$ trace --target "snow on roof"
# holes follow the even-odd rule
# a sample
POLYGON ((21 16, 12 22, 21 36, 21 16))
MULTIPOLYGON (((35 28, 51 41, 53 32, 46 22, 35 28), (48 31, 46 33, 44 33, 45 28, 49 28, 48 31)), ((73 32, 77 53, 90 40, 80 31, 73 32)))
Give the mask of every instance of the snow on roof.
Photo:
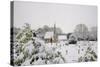
POLYGON ((43 37, 46 38, 53 38, 54 34, 53 31, 51 32, 46 32, 45 36, 43 37))

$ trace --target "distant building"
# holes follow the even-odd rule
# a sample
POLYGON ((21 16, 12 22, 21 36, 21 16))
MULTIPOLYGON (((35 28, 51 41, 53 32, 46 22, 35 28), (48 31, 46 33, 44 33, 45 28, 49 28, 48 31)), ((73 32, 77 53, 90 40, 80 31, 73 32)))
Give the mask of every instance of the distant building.
POLYGON ((55 23, 54 26, 54 30, 53 31, 49 31, 45 33, 44 38, 45 42, 48 43, 56 43, 58 41, 66 41, 67 39, 67 34, 57 34, 56 29, 57 29, 55 23))
POLYGON ((58 41, 67 41, 67 34, 59 34, 57 35, 58 37, 58 41))
POLYGON ((54 39, 54 32, 52 31, 50 32, 46 32, 45 36, 44 37, 45 42, 48 43, 52 41, 53 43, 54 39))

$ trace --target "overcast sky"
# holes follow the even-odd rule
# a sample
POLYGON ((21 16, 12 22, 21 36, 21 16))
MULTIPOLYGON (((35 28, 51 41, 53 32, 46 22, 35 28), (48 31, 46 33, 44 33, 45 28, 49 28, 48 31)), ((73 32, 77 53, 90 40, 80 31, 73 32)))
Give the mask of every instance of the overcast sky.
POLYGON ((95 6, 91 6, 75 5, 63 4, 47 3, 41 3, 31 2, 15 1, 14 4, 14 26, 17 27, 21 27, 25 24, 23 23, 28 23, 32 25, 30 26, 34 29, 38 29, 39 27, 43 27, 45 25, 49 25, 47 26, 53 27, 56 22, 56 26, 61 28, 63 32, 67 33, 69 32, 73 32, 73 29, 74 31, 76 25, 79 24, 84 24, 88 26, 88 28, 92 27, 93 26, 97 26, 97 7, 95 6))

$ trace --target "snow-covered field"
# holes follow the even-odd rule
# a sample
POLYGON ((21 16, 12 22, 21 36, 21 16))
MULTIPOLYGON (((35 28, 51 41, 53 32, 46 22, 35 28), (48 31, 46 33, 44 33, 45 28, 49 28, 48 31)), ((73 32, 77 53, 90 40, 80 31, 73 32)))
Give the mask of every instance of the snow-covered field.
POLYGON ((92 61, 96 61, 97 59, 97 42, 95 41, 78 41, 77 44, 69 44, 65 41, 61 41, 56 43, 45 43, 44 40, 37 38, 32 38, 35 40, 31 40, 26 43, 27 44, 22 44, 18 42, 15 42, 14 45, 14 63, 16 66, 23 65, 35 65, 50 64, 55 64, 64 63, 79 62, 92 61))

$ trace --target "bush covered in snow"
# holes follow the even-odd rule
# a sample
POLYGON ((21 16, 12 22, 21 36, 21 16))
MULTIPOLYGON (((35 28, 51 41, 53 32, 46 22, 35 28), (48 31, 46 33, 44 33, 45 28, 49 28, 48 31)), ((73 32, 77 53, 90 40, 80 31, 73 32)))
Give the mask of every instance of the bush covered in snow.
POLYGON ((85 56, 81 56, 79 59, 79 62, 85 62, 92 61, 96 61, 97 60, 97 56, 96 52, 93 51, 92 48, 88 47, 84 55, 85 56))

